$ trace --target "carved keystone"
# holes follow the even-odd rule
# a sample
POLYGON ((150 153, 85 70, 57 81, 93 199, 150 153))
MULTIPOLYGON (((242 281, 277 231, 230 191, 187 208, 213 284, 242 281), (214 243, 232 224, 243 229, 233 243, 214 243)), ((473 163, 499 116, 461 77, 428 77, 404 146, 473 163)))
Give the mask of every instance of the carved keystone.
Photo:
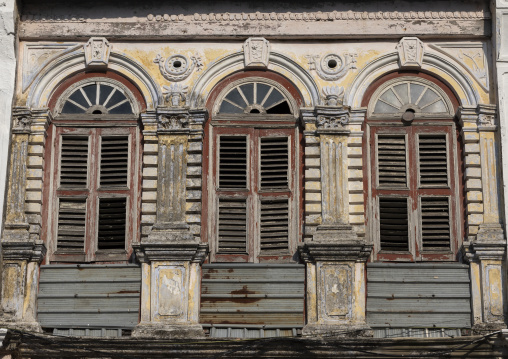
POLYGON ((265 39, 261 37, 253 37, 246 40, 243 46, 244 51, 244 55, 245 67, 261 67, 266 68, 269 62, 270 46, 269 42, 265 39))
POLYGON ((423 60, 424 50, 423 42, 416 37, 403 37, 397 46, 399 57, 400 66, 402 67, 421 68, 423 60))
POLYGON ((84 45, 86 66, 88 67, 101 68, 106 68, 108 65, 111 48, 111 46, 106 38, 100 37, 91 37, 85 46, 84 45))

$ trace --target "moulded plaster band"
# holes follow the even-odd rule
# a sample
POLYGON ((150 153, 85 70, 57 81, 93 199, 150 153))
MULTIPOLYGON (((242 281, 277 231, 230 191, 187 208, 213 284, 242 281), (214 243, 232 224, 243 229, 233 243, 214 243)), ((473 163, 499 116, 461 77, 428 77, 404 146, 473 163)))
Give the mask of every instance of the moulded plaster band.
MULTIPOLYGON (((344 97, 344 105, 354 108, 360 108, 365 92, 372 83, 379 77, 386 73, 400 69, 398 62, 398 52, 393 52, 384 55, 371 63, 361 70, 354 80, 351 86, 344 97)), ((459 99, 462 106, 475 106, 480 102, 478 93, 474 88, 471 80, 462 72, 458 66, 436 54, 427 52, 424 56, 423 61, 423 69, 432 72, 439 70, 449 75, 455 82, 450 84, 454 89, 460 88, 464 93, 466 97, 459 99)))
MULTIPOLYGON (((189 104, 191 108, 196 108, 202 106, 201 99, 205 100, 209 93, 204 93, 206 89, 210 89, 228 74, 244 69, 244 56, 243 51, 226 56, 215 63, 210 64, 208 69, 203 72, 197 80, 189 97, 189 104)), ((320 103, 319 90, 311 75, 299 65, 289 58, 279 53, 271 51, 269 61, 269 69, 284 75, 284 72, 289 72, 300 83, 294 83, 300 90, 303 96, 304 106, 315 106, 320 103)))
MULTIPOLYGON (((85 70, 84 50, 81 50, 65 54, 48 64, 40 73, 34 81, 29 93, 27 100, 27 107, 39 108, 47 107, 51 94, 58 85, 67 77, 75 73, 80 72, 85 70)), ((110 57, 108 69, 117 71, 136 83, 142 94, 147 102, 147 110, 154 110, 161 101, 162 97, 161 91, 158 85, 143 67, 143 66, 133 59, 122 53, 112 51, 110 57)))

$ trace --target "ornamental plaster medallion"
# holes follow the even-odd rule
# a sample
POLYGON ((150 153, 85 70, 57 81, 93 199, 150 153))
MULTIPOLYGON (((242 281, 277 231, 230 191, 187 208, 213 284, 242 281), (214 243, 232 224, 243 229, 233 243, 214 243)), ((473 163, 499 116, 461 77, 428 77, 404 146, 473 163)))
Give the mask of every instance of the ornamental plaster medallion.
POLYGON ((100 37, 91 37, 84 47, 85 55, 85 62, 87 67, 107 67, 111 50, 111 46, 106 38, 100 37))
POLYGON ((422 41, 415 37, 403 37, 397 46, 399 57, 400 67, 415 67, 419 68, 422 66, 424 51, 424 47, 422 41))
POLYGON ((253 37, 246 40, 243 46, 244 51, 244 55, 245 67, 261 67, 266 68, 269 62, 270 46, 269 42, 265 39, 261 37, 253 37))
POLYGON ((172 84, 169 86, 163 86, 163 93, 165 101, 169 103, 170 107, 177 107, 184 106, 186 102, 186 96, 188 89, 187 85, 184 86, 179 84, 172 84))
POLYGON ((193 56, 189 59, 187 56, 179 54, 173 55, 165 59, 159 53, 153 61, 159 65, 159 69, 164 78, 172 82, 177 82, 182 81, 189 77, 189 76, 196 67, 197 71, 201 70, 203 66, 202 60, 198 54, 193 56))
POLYGON ((315 70, 320 78, 327 81, 335 81, 340 79, 345 76, 350 69, 356 69, 356 54, 345 53, 344 55, 330 54, 324 55, 320 60, 318 55, 307 55, 309 66, 309 70, 315 70))

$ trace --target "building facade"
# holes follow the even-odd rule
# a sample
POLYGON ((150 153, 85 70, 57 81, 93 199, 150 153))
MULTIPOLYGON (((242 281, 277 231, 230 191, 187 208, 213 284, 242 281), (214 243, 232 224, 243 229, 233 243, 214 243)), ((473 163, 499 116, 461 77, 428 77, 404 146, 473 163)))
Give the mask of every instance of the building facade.
POLYGON ((2 325, 16 330, 71 336, 157 338, 243 338, 341 336, 369 338, 484 336, 505 329, 506 239, 502 173, 506 166, 504 124, 504 2, 470 1, 400 2, 390 6, 369 1, 354 3, 199 3, 176 5, 129 2, 44 3, 7 1, 3 11, 16 29, 5 34, 6 50, 1 55, 6 67, 3 124, 8 140, 3 140, 6 194, 2 239, 2 325))

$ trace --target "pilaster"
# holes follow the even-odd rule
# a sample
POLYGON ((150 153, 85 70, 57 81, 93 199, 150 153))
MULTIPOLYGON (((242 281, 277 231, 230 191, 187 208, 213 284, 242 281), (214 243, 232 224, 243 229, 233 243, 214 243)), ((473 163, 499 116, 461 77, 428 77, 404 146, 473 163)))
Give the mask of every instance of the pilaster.
POLYGON ((182 107, 159 107, 155 116, 145 117, 145 136, 150 140, 149 153, 145 153, 143 175, 144 186, 143 218, 145 227, 141 242, 133 246, 142 265, 141 319, 132 336, 171 338, 198 337, 204 336, 199 320, 199 309, 201 266, 208 252, 208 245, 199 243, 200 218, 194 218, 200 214, 201 186, 201 171, 196 169, 202 162, 201 158, 203 129, 206 112, 182 107))
POLYGON ((358 236, 350 223, 350 191, 349 178, 356 182, 357 171, 361 169, 361 151, 349 150, 357 147, 355 143, 361 144, 361 115, 355 116, 354 129, 354 138, 351 140, 350 115, 349 109, 333 106, 321 106, 314 109, 314 126, 307 119, 305 137, 307 143, 319 143, 319 175, 321 198, 320 224, 316 228, 311 239, 305 239, 305 243, 299 248, 300 254, 306 263, 307 289, 307 323, 303 330, 305 335, 342 335, 346 336, 373 335, 365 321, 365 263, 370 254, 372 246, 365 243, 363 238, 358 236), (349 153, 353 154, 354 161, 350 161, 349 153))
POLYGON ((460 116, 465 144, 466 184, 466 195, 468 218, 467 222, 468 236, 463 248, 463 257, 470 265, 473 318, 473 329, 482 332, 486 330, 497 330, 505 327, 505 311, 503 301, 505 294, 504 284, 506 280, 506 275, 503 263, 506 255, 506 242, 500 214, 500 182, 498 144, 496 139, 497 125, 496 106, 479 104, 477 108, 461 108, 460 116))
POLYGON ((9 326, 38 331, 40 327, 36 320, 36 300, 39 274, 39 264, 43 259, 46 252, 46 247, 39 238, 41 218, 43 167, 42 155, 44 150, 46 130, 51 118, 49 113, 46 109, 33 111, 23 107, 13 108, 13 119, 10 161, 6 213, 3 236, 1 241, 2 251, 2 314, 0 318, 0 322, 9 326))

